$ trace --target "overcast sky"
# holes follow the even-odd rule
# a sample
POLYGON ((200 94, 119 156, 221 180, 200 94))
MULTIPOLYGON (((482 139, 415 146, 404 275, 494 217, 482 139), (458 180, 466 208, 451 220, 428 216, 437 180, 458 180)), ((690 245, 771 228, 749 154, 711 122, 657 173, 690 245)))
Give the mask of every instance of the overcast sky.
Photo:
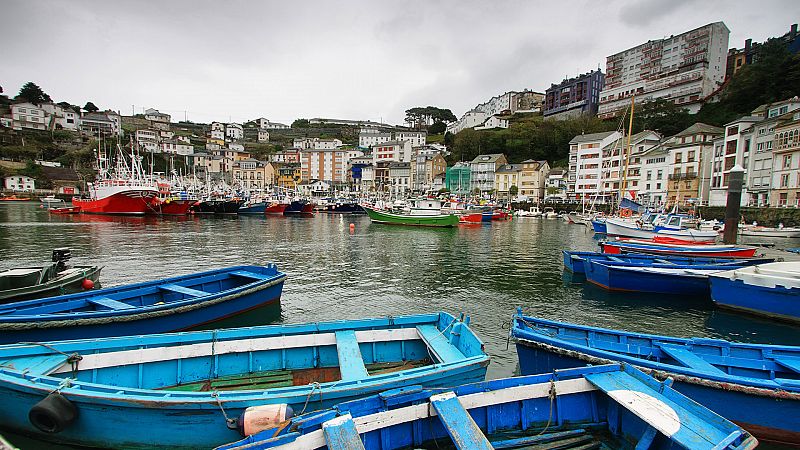
POLYGON ((243 121, 260 117, 289 124, 296 118, 325 117, 382 121, 401 124, 407 108, 431 105, 451 109, 457 116, 486 99, 506 91, 528 89, 543 92, 550 84, 605 65, 605 57, 648 40, 680 33, 721 19, 731 31, 729 46, 741 48, 748 37, 758 41, 785 33, 800 16, 800 0, 725 1, 687 0, 603 1, 422 0, 418 1, 235 1, 163 0, 157 1, 3 0, 0 6, 0 86, 12 97, 27 80, 37 83, 55 100, 82 105, 87 101, 128 114, 150 106, 173 115, 173 120, 213 121, 243 121))

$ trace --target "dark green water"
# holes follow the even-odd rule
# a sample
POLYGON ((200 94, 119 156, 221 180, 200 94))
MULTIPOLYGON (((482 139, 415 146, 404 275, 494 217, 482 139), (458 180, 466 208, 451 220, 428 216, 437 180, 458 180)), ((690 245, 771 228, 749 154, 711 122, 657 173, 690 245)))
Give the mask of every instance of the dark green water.
POLYGON ((514 309, 521 305, 526 312, 547 318, 648 333, 724 338, 729 340, 800 345, 800 328, 713 310, 709 301, 653 295, 612 294, 574 282, 562 270, 561 249, 596 250, 598 245, 590 230, 558 220, 524 218, 489 225, 438 229, 413 228, 371 224, 365 216, 339 216, 320 214, 312 218, 256 217, 158 219, 91 216, 51 216, 36 205, 0 204, 0 259, 3 268, 46 263, 53 247, 71 247, 75 264, 104 264, 101 280, 104 286, 150 280, 230 265, 275 263, 289 276, 285 284, 280 314, 261 313, 238 319, 239 324, 269 321, 276 323, 319 321, 406 314, 444 310, 452 313, 467 312, 492 359, 488 374, 490 378, 514 375, 517 364, 513 347, 506 349, 507 324, 514 309), (349 233, 349 223, 355 223, 355 232, 349 233))

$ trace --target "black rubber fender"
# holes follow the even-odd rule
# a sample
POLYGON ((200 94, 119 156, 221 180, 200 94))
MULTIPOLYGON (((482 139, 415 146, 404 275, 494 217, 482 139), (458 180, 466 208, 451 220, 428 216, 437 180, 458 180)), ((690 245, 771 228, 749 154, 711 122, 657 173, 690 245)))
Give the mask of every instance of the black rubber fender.
POLYGON ((76 420, 78 416, 78 409, 72 402, 58 392, 53 392, 33 406, 29 412, 29 421, 38 429, 43 432, 52 434, 61 432, 76 420))

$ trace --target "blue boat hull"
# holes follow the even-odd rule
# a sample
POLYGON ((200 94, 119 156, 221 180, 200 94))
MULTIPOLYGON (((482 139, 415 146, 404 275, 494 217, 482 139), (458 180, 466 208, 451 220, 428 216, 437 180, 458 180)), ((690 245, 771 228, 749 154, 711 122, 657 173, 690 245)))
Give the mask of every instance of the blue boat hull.
POLYGON ((355 203, 338 203, 340 204, 330 205, 323 211, 328 213, 345 214, 366 214, 366 212, 359 204, 355 203))
POLYGON ((595 219, 591 221, 592 227, 594 232, 600 234, 606 234, 607 232, 605 221, 600 221, 595 219))
POLYGON ((587 281, 604 289, 616 291, 660 293, 660 294, 702 296, 708 297, 709 293, 708 281, 707 277, 670 275, 659 273, 639 271, 634 273, 620 269, 610 265, 587 263, 589 267, 584 269, 587 281))
MULTIPOLYGON (((793 445, 800 443, 800 400, 782 399, 720 389, 682 381, 675 381, 673 385, 674 389, 746 429, 758 438, 793 445)), ((518 341, 516 345, 519 361, 521 375, 531 375, 541 373, 550 373, 554 370, 593 365, 617 361, 607 360, 573 352, 573 356, 527 345, 518 341)), ((656 377, 664 379, 664 373, 656 377)), ((639 367, 647 372, 648 367, 639 367)))
POLYGON ((265 214, 266 208, 266 202, 260 202, 258 203, 252 204, 248 206, 243 206, 238 209, 237 213, 241 215, 260 215, 265 214))
POLYGON ((794 322, 800 322, 800 290, 778 286, 772 288, 747 284, 740 280, 731 280, 726 277, 709 277, 711 297, 716 306, 723 308, 747 312, 756 315, 794 322))
MULTIPOLYGON (((567 270, 576 274, 585 274, 585 260, 613 261, 619 261, 628 262, 646 265, 669 263, 681 265, 730 264, 735 261, 729 258, 692 257, 688 256, 654 255, 638 254, 609 254, 597 252, 588 252, 572 251, 562 250, 564 268, 567 270)), ((767 259, 761 258, 750 260, 737 260, 736 263, 749 265, 752 262, 764 263, 773 262, 773 259, 767 259)))

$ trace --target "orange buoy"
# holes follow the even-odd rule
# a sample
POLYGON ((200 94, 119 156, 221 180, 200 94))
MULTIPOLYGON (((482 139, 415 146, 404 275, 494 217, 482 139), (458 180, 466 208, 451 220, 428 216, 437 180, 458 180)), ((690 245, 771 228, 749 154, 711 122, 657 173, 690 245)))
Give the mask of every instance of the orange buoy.
POLYGON ((94 288, 95 284, 91 279, 85 278, 87 279, 84 279, 81 285, 83 289, 88 290, 90 290, 94 288))
POLYGON ((350 233, 353 233, 355 230, 355 225, 354 223, 350 223, 349 226, 350 233))

